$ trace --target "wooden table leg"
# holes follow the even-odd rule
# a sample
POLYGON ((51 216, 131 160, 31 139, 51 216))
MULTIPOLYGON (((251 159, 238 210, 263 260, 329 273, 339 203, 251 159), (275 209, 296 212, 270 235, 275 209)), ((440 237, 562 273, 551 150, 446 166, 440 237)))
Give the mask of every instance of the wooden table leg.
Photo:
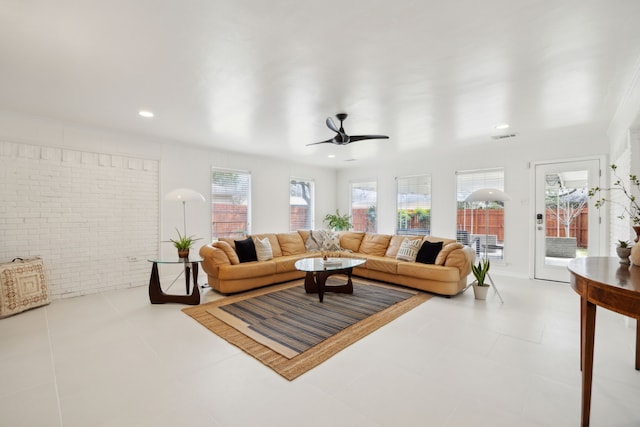
POLYGON ((596 305, 589 302, 584 296, 581 300, 581 347, 582 385, 582 400, 581 427, 588 427, 590 420, 590 414, 592 383, 595 325, 596 315, 596 305))
POLYGON ((353 294, 353 285, 351 277, 353 268, 345 268, 347 269, 328 270, 313 272, 308 271, 306 273, 304 285, 306 293, 318 293, 319 301, 323 302, 324 292, 345 293, 353 294), (327 278, 336 274, 345 274, 348 278, 347 283, 343 285, 331 286, 325 286, 327 278))
MULTIPOLYGON (((194 285, 191 294, 183 295, 179 295, 165 294, 161 289, 157 263, 154 262, 152 268, 149 285, 149 296, 151 304, 160 304, 169 302, 187 304, 192 305, 196 305, 200 304, 200 296, 198 286, 195 284, 197 280, 197 263, 192 263, 194 279, 194 285)), ((189 286, 188 279, 189 281, 189 276, 187 273, 187 290, 189 286)))
POLYGON ((640 319, 636 319, 636 351, 635 368, 636 370, 640 370, 640 319))

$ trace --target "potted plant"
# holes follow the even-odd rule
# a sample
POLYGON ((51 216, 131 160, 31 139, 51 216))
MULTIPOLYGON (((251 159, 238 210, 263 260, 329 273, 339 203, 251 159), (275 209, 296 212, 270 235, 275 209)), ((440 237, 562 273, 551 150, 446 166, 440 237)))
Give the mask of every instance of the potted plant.
POLYGON ((194 236, 190 236, 182 235, 176 227, 176 231, 178 235, 178 239, 169 239, 169 242, 173 243, 174 247, 178 250, 178 256, 181 258, 188 258, 190 249, 194 241, 201 240, 201 238, 194 238, 194 236))
POLYGON ((632 246, 629 241, 619 240, 618 239, 618 243, 616 247, 616 252, 620 260, 620 264, 630 264, 629 255, 630 257, 632 246))
POLYGON ((489 288, 489 284, 485 282, 490 267, 490 263, 488 259, 480 259, 477 265, 472 265, 472 271, 476 280, 475 280, 473 284, 474 294, 476 299, 482 300, 486 299, 486 295, 489 288))
POLYGON ((351 216, 346 214, 343 215, 339 214, 339 210, 337 208, 335 214, 327 214, 323 220, 328 224, 329 228, 335 231, 349 230, 352 226, 351 221, 351 216))

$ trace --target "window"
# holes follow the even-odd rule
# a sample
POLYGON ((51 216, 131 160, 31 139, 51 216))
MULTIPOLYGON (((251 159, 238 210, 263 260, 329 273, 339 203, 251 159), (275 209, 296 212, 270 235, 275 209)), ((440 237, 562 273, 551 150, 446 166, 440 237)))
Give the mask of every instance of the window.
POLYGON ((351 220, 354 231, 376 232, 377 228, 377 185, 375 181, 351 183, 351 220))
POLYGON ((294 231, 302 229, 309 230, 314 228, 314 181, 310 180, 291 178, 290 183, 290 231, 294 231))
POLYGON ((233 238, 241 238, 251 233, 250 227, 251 205, 250 201, 251 175, 249 172, 238 171, 219 169, 213 168, 211 189, 212 195, 212 235, 213 239, 224 237, 233 238))
POLYGON ((397 209, 396 234, 401 235, 426 235, 430 234, 431 211, 431 179, 429 175, 421 175, 419 176, 401 177, 397 179, 397 209))
POLYGON ((460 171, 456 172, 457 188, 457 241, 475 248, 477 256, 484 255, 486 249, 489 259, 503 259, 504 245, 504 202, 479 202, 469 203, 464 200, 473 192, 482 188, 492 188, 504 191, 504 169, 494 169, 467 171, 460 171))

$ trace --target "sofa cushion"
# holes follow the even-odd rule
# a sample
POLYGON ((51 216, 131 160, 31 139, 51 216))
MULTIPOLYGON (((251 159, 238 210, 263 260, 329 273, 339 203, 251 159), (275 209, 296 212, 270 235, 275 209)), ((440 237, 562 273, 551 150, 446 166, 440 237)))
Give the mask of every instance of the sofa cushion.
POLYGON ((413 240, 418 240, 422 241, 423 236, 414 236, 398 235, 394 235, 391 239, 388 247, 386 251, 385 256, 396 259, 397 254, 399 249, 401 245, 406 238, 413 240))
POLYGON ((221 237, 217 239, 220 241, 229 244, 235 251, 235 240, 232 238, 221 237))
POLYGON ((446 282, 457 282, 460 278, 460 269, 453 267, 447 267, 430 264, 426 264, 414 262, 413 263, 409 262, 398 261, 397 274, 405 276, 409 276, 417 278, 423 278, 427 280, 446 282))
POLYGON ((391 235, 377 234, 368 233, 364 235, 364 236, 360 245, 358 252, 369 255, 384 256, 386 252, 388 246, 391 239, 391 235))
POLYGON ((219 269, 218 276, 220 280, 228 280, 249 279, 266 276, 274 275, 276 271, 276 263, 272 260, 262 262, 251 262, 243 263, 234 266, 230 265, 222 265, 219 269))
POLYGON ((248 238, 244 240, 234 240, 236 250, 240 263, 248 262, 253 261, 257 261, 257 256, 254 242, 252 238, 248 238))
POLYGON ((365 234, 364 232, 354 232, 349 231, 345 232, 339 232, 340 243, 341 249, 353 252, 358 252, 363 238, 365 234))
POLYGON ((273 259, 273 253, 271 245, 269 239, 265 237, 261 239, 257 238, 254 238, 254 241, 257 258, 258 261, 267 261, 273 259))
POLYGON ((437 258, 443 247, 443 242, 434 242, 434 243, 425 240, 422 244, 415 260, 417 262, 427 264, 435 264, 437 258))
POLYGON ((463 248, 462 244, 458 242, 455 242, 451 243, 445 244, 435 260, 435 264, 438 265, 444 265, 447 257, 452 251, 463 248))
POLYGON ((416 259, 419 250, 422 244, 421 240, 405 238, 398 251, 396 257, 396 259, 405 261, 414 262, 416 259))
POLYGON ((305 247, 304 242, 301 236, 298 232, 291 232, 289 233, 280 233, 276 235, 282 252, 283 256, 302 254, 306 251, 305 247))
POLYGON ((273 257, 277 257, 282 256, 282 253, 277 236, 275 233, 268 233, 266 234, 257 234, 250 236, 256 239, 263 239, 266 237, 268 238, 271 246, 272 250, 273 257))
POLYGON ((363 265, 369 270, 372 270, 394 274, 397 274, 397 270, 398 262, 397 260, 382 256, 372 256, 370 255, 366 257, 367 262, 363 265))
POLYGON ((221 241, 216 241, 218 242, 213 242, 212 246, 219 249, 223 250, 229 259, 229 260, 232 265, 236 265, 240 263, 238 256, 236 252, 227 242, 221 241))

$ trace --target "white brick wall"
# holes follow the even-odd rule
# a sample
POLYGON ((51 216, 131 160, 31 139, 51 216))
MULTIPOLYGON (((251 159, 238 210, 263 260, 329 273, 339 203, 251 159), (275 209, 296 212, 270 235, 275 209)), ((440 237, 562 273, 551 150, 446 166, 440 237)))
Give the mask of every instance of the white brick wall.
POLYGON ((146 260, 158 256, 159 226, 159 161, 17 143, 0 141, 0 262, 10 261, 16 257, 41 256, 44 260, 49 288, 54 299, 88 294, 148 284, 151 266, 146 260))

